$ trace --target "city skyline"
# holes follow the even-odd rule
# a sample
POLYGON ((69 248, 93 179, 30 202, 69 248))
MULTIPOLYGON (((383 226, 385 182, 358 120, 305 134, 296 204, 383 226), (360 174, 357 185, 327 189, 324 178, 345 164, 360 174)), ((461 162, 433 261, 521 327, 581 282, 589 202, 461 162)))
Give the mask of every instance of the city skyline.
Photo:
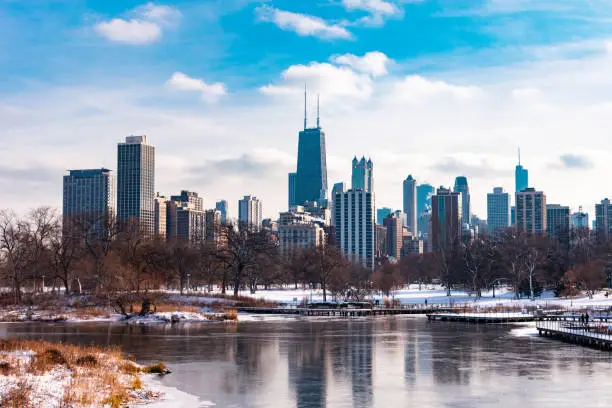
MULTIPOLYGON (((156 190, 162 192, 186 189, 201 192, 209 209, 219 198, 234 202, 245 194, 256 194, 265 202, 264 217, 273 217, 287 205, 286 178, 297 162, 295 134, 302 120, 302 86, 307 82, 312 95, 319 93, 325 108, 322 114, 327 134, 328 184, 351 180, 345 163, 357 153, 369 156, 377 165, 376 193, 379 206, 402 208, 400 184, 406 173, 435 186, 450 186, 457 175, 469 177, 473 213, 485 219, 487 193, 497 185, 513 192, 516 147, 522 146, 522 161, 530 172, 530 186, 544 191, 552 202, 586 210, 594 220, 594 204, 612 193, 597 185, 597 176, 612 170, 605 157, 612 147, 606 133, 611 126, 608 110, 610 28, 589 19, 609 12, 602 3, 588 7, 580 0, 552 14, 547 3, 534 8, 520 1, 503 8, 493 2, 390 1, 392 13, 381 15, 370 9, 345 7, 343 1, 336 4, 299 4, 285 0, 269 2, 227 0, 198 6, 172 1, 156 5, 139 2, 122 3, 95 1, 64 6, 61 1, 42 6, 46 18, 42 21, 13 2, 0 5, 7 39, 0 68, 7 79, 0 100, 0 111, 7 148, 1 152, 0 184, 7 193, 4 206, 25 210, 43 203, 61 209, 61 189, 56 182, 67 168, 115 167, 114 144, 128 134, 147 134, 158 149, 156 190), (287 12, 298 21, 308 21, 307 16, 319 18, 321 29, 296 32, 296 25, 280 23, 278 10, 287 12), (424 35, 435 26, 437 37, 404 44, 394 38, 413 38, 416 20, 424 35), (511 22, 538 27, 546 20, 547 36, 539 37, 527 28, 517 37, 511 22), (155 29, 146 33, 120 31, 116 23, 133 21, 155 29), (569 19, 575 24, 571 38, 563 27, 569 19), (342 27, 333 24, 342 19, 356 24, 342 27), (206 44, 188 50, 184 44, 206 44), (377 24, 362 24, 368 16, 377 24)), ((231 217, 238 214, 234 203, 231 217)))

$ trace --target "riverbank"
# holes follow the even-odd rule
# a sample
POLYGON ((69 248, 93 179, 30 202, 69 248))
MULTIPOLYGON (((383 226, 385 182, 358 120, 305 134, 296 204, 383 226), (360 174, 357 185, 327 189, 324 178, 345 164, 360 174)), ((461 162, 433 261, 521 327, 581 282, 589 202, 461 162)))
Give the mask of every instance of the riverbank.
POLYGON ((87 347, 50 343, 40 341, 0 340, 0 406, 26 408, 87 407, 119 407, 128 404, 143 404, 163 399, 163 393, 147 385, 151 380, 144 383, 146 368, 141 367, 115 348, 87 347))

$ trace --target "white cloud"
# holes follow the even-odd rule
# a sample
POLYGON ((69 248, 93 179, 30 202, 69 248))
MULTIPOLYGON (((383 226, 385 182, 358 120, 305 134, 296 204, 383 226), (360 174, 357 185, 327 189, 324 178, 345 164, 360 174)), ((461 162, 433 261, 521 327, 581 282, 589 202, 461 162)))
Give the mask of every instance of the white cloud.
POLYGON ((339 39, 352 39, 353 37, 349 31, 341 25, 335 24, 331 24, 321 18, 277 9, 266 5, 255 8, 256 15, 259 21, 275 23, 281 30, 292 31, 301 36, 311 36, 326 40, 339 39))
POLYGON ((125 44, 136 45, 141 45, 150 44, 159 41, 162 36, 164 29, 174 26, 177 22, 181 15, 180 11, 169 6, 155 5, 152 3, 148 3, 140 6, 128 13, 129 18, 114 18, 110 20, 97 23, 94 27, 95 32, 99 35, 111 41, 125 44))
MULTIPOLYGON (((341 4, 347 11, 362 11, 368 13, 368 15, 360 18, 356 21, 349 25, 381 26, 384 25, 386 19, 393 17, 399 17, 403 16, 403 9, 393 1, 385 0, 342 0, 341 4)), ((419 2, 419 0, 413 0, 409 2, 419 2)))
POLYGON ((209 84, 200 79, 190 77, 181 72, 174 72, 170 79, 166 83, 167 86, 177 90, 183 91, 200 92, 203 100, 210 101, 214 101, 219 97, 227 94, 227 90, 225 84, 217 82, 212 84, 209 84))
POLYGON ((367 53, 362 57, 356 56, 352 54, 347 54, 335 56, 331 58, 331 61, 339 65, 347 66, 359 72, 369 74, 375 77, 387 75, 387 66, 391 60, 383 53, 376 51, 367 53))
POLYGON ((433 80, 417 75, 411 75, 406 77, 395 85, 394 90, 395 97, 406 102, 417 103, 427 99, 438 97, 448 98, 449 97, 460 100, 466 100, 476 98, 483 94, 483 90, 476 86, 463 86, 453 85, 440 80, 433 80))

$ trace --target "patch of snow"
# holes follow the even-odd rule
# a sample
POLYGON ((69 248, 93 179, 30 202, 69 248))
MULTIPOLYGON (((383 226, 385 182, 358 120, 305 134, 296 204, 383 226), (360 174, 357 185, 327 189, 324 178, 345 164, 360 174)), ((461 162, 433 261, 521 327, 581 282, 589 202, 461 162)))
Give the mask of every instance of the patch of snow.
POLYGON ((531 322, 532 323, 528 323, 517 325, 520 327, 515 328, 510 331, 510 334, 515 337, 536 337, 538 336, 538 332, 535 323, 531 322))
POLYGON ((176 407, 187 408, 192 408, 211 407, 217 405, 210 401, 201 402, 198 397, 184 392, 174 387, 168 387, 162 384, 158 376, 153 374, 142 375, 143 382, 147 388, 154 392, 159 393, 163 396, 161 400, 146 405, 147 407, 154 408, 172 408, 176 407))

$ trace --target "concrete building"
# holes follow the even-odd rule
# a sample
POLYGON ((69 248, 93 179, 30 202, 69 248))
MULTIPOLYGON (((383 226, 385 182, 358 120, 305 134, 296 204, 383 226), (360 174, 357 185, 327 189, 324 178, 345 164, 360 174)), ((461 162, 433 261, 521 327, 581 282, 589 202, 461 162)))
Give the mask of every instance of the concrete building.
POLYGON ((63 216, 65 229, 71 223, 84 224, 100 233, 105 233, 108 220, 115 216, 116 200, 116 181, 110 170, 102 168, 103 169, 69 170, 69 174, 63 177, 63 216))
POLYGON ((346 192, 336 194, 334 208, 334 224, 336 228, 336 242, 346 257, 352 262, 371 269, 375 268, 375 245, 376 241, 375 218, 375 198, 373 193, 362 190, 355 190, 351 189, 346 192))
POLYGON ((205 211, 205 237, 206 241, 220 243, 221 236, 222 216, 220 211, 216 209, 210 209, 205 211))
POLYGON ((178 195, 173 195, 166 205, 167 209, 166 214, 166 235, 168 240, 180 240, 198 243, 205 239, 205 215, 203 209, 203 200, 194 192, 184 190, 178 195))
POLYGON ((440 187, 432 198, 431 229, 431 233, 430 238, 433 251, 448 250, 459 244, 462 236, 462 210, 461 193, 457 192, 453 192, 448 188, 440 187))
POLYGON ((557 204, 546 204, 546 221, 547 225, 546 230, 549 235, 550 236, 555 238, 565 246, 569 246, 570 238, 571 221, 570 214, 570 208, 566 206, 562 206, 557 204))
POLYGON ((413 255, 419 255, 424 253, 424 240, 414 237, 410 235, 404 235, 402 241, 402 257, 413 255))
POLYGON ((249 226, 250 228, 259 229, 262 227, 262 202, 258 198, 254 196, 247 195, 241 200, 239 200, 239 226, 242 227, 249 226))
POLYGON ((386 242, 387 238, 387 228, 382 225, 377 224, 375 228, 376 243, 375 246, 375 254, 376 258, 382 258, 386 256, 387 248, 386 242))
POLYGON ((155 217, 155 147, 147 143, 147 136, 127 136, 125 142, 118 144, 117 179, 117 215, 119 221, 125 222, 131 219, 137 220, 144 232, 153 234, 155 217))
POLYGON ((378 208, 376 212, 377 214, 377 224, 380 225, 384 225, 384 219, 391 215, 394 211, 390 208, 389 208, 383 207, 385 208, 378 208))
POLYGON ((334 205, 335 205, 334 201, 337 193, 343 193, 348 190, 347 189, 346 184, 343 182, 339 182, 334 184, 329 202, 330 203, 329 207, 331 216, 331 226, 334 226, 334 205))
POLYGON ((518 231, 530 233, 542 233, 546 232, 547 226, 547 221, 546 198, 545 194, 532 188, 528 188, 516 193, 516 227, 518 231))
POLYGON ((606 241, 612 238, 612 202, 607 198, 596 204, 595 209, 596 216, 595 223, 595 229, 598 239, 601 240, 606 241))
POLYGON ((155 212, 154 229, 155 235, 160 237, 167 238, 167 207, 168 199, 158 193, 157 193, 155 197, 155 212))
POLYGON ((288 173, 288 207, 292 206, 297 205, 296 199, 297 177, 297 173, 293 172, 292 173, 288 173))
POLYGON ((386 255, 397 260, 401 259, 401 252, 403 241, 403 230, 401 218, 396 215, 398 214, 393 214, 384 219, 383 225, 386 229, 386 255))
POLYGON ((279 235, 279 246, 281 254, 285 255, 295 250, 325 246, 325 232, 323 227, 315 223, 295 223, 297 224, 279 225, 278 229, 279 235))
POLYGON ((182 190, 179 195, 171 196, 171 201, 174 201, 182 203, 182 205, 193 209, 197 211, 204 212, 203 203, 203 198, 199 197, 198 193, 186 190, 182 190))
POLYGON ((374 192, 373 181, 373 162, 369 159, 366 161, 365 157, 362 157, 359 161, 355 156, 352 162, 352 189, 355 190, 361 189, 367 192, 374 192))
POLYGON ((509 193, 505 192, 502 187, 495 187, 492 193, 488 193, 487 198, 487 223, 489 234, 495 234, 510 227, 511 223, 511 198, 509 193))
POLYGON ((418 232, 418 227, 417 222, 419 214, 417 208, 417 189, 416 180, 410 175, 403 181, 403 211, 406 217, 406 226, 413 236, 417 236, 418 232))
POLYGON ((225 225, 226 223, 227 225, 228 217, 228 204, 226 200, 221 200, 216 202, 215 208, 220 212, 221 216, 221 223, 225 225))
POLYGON ((453 191, 461 194, 462 218, 462 228, 469 231, 469 226, 471 222, 471 200, 469 190, 468 182, 466 176, 458 176, 455 180, 454 190, 453 191))

